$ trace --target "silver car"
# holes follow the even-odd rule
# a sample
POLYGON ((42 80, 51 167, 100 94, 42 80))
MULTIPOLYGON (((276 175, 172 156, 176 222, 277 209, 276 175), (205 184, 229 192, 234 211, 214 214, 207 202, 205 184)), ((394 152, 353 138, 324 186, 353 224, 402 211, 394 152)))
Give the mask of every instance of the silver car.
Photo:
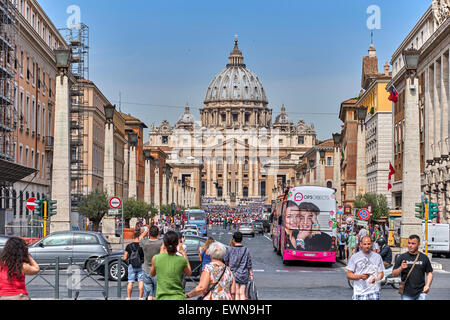
POLYGON ((48 265, 54 263, 56 257, 59 257, 59 262, 62 267, 69 264, 69 258, 71 258, 74 264, 86 268, 89 272, 95 269, 97 262, 97 258, 106 255, 110 254, 112 250, 111 246, 102 233, 87 231, 64 231, 53 233, 37 242, 29 247, 29 252, 39 265, 48 265))
POLYGON ((252 225, 253 224, 247 223, 241 223, 238 230, 240 232, 244 235, 252 235, 253 238, 255 235, 255 231, 252 225))
POLYGON ((11 237, 9 236, 0 235, 0 253, 2 252, 4 247, 6 243, 11 237))

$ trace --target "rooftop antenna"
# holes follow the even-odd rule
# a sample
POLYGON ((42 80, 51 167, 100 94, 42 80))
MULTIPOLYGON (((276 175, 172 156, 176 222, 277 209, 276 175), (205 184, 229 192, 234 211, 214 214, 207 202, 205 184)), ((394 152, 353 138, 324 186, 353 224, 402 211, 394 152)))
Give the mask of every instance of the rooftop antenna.
POLYGON ((119 111, 121 112, 122 111, 121 108, 121 93, 119 90, 119 111))
POLYGON ((371 43, 373 46, 373 37, 374 33, 373 35, 373 30, 371 30, 371 43))

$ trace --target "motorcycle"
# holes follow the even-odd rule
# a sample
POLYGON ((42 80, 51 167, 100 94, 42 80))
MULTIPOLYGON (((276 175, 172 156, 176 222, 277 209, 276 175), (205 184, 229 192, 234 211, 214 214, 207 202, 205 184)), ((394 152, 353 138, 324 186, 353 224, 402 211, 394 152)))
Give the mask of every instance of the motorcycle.
MULTIPOLYGON (((398 289, 401 281, 401 277, 393 277, 392 274, 393 269, 393 265, 391 265, 386 268, 385 269, 383 279, 379 281, 380 288, 383 286, 387 285, 391 285, 394 289, 398 289)), ((349 287, 350 286, 353 290, 353 284, 354 280, 348 280, 349 287)))

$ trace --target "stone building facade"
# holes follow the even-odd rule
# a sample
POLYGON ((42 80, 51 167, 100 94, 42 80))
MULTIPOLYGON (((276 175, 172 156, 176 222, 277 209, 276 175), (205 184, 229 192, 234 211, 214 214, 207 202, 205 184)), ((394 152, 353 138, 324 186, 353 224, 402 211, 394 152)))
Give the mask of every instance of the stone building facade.
MULTIPOLYGON (((449 17, 450 7, 445 1, 433 1, 433 3, 420 19, 392 56, 393 78, 387 87, 394 85, 399 93, 399 101, 393 105, 393 115, 394 135, 393 140, 394 158, 396 174, 392 194, 395 208, 402 209, 404 215, 408 214, 410 220, 415 221, 413 208, 409 209, 402 205, 405 201, 404 196, 410 194, 403 182, 403 175, 406 169, 411 170, 410 161, 404 157, 414 157, 419 162, 418 167, 420 178, 421 190, 426 198, 439 204, 439 213, 438 222, 443 223, 448 223, 450 209, 449 138, 449 85, 450 21, 449 17), (417 95, 414 104, 418 106, 415 112, 418 116, 417 122, 408 125, 405 120, 406 90, 410 88, 405 80, 406 74, 402 51, 411 48, 417 49, 420 53, 416 84, 417 95), (415 148, 415 152, 410 154, 406 151, 405 138, 408 134, 412 130, 418 134, 420 143, 415 148)), ((420 203, 420 193, 415 199, 420 203)))
POLYGON ((270 204, 273 199, 273 189, 279 186, 295 183, 296 175, 295 168, 303 154, 315 145, 316 135, 313 125, 309 126, 301 119, 294 125, 283 106, 279 114, 272 123, 272 113, 265 90, 259 78, 246 67, 236 39, 234 48, 231 52, 225 69, 215 76, 208 86, 204 101, 204 106, 200 111, 200 121, 196 122, 188 105, 176 124, 172 127, 166 119, 157 128, 153 123, 150 129, 148 146, 164 148, 170 155, 168 162, 173 169, 173 174, 177 181, 187 181, 188 185, 195 188, 195 205, 200 205, 201 197, 211 203, 220 200, 232 205, 249 200, 261 201, 270 204))

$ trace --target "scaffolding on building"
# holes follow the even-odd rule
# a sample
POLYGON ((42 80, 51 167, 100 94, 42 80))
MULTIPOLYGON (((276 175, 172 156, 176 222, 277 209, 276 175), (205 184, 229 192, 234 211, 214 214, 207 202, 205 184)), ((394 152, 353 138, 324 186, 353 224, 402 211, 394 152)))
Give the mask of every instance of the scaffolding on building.
MULTIPOLYGON (((88 149, 87 138, 89 133, 87 121, 88 113, 86 109, 88 106, 88 97, 85 96, 89 78, 89 27, 82 23, 75 28, 65 28, 59 30, 72 50, 71 72, 76 80, 71 87, 71 118, 70 122, 71 128, 71 172, 72 194, 72 212, 78 212, 78 205, 82 198, 87 192, 87 155, 88 149)), ((80 220, 78 225, 82 225, 80 220)))
MULTIPOLYGON (((16 18, 14 4, 8 0, 0 0, 0 159, 12 162, 15 160, 15 153, 14 146, 17 139, 16 135, 17 119, 17 111, 15 107, 15 97, 16 93, 15 74, 18 67, 18 62, 16 56, 16 39, 18 31, 18 24, 16 18)), ((0 181, 3 185, 5 181, 0 181)))

